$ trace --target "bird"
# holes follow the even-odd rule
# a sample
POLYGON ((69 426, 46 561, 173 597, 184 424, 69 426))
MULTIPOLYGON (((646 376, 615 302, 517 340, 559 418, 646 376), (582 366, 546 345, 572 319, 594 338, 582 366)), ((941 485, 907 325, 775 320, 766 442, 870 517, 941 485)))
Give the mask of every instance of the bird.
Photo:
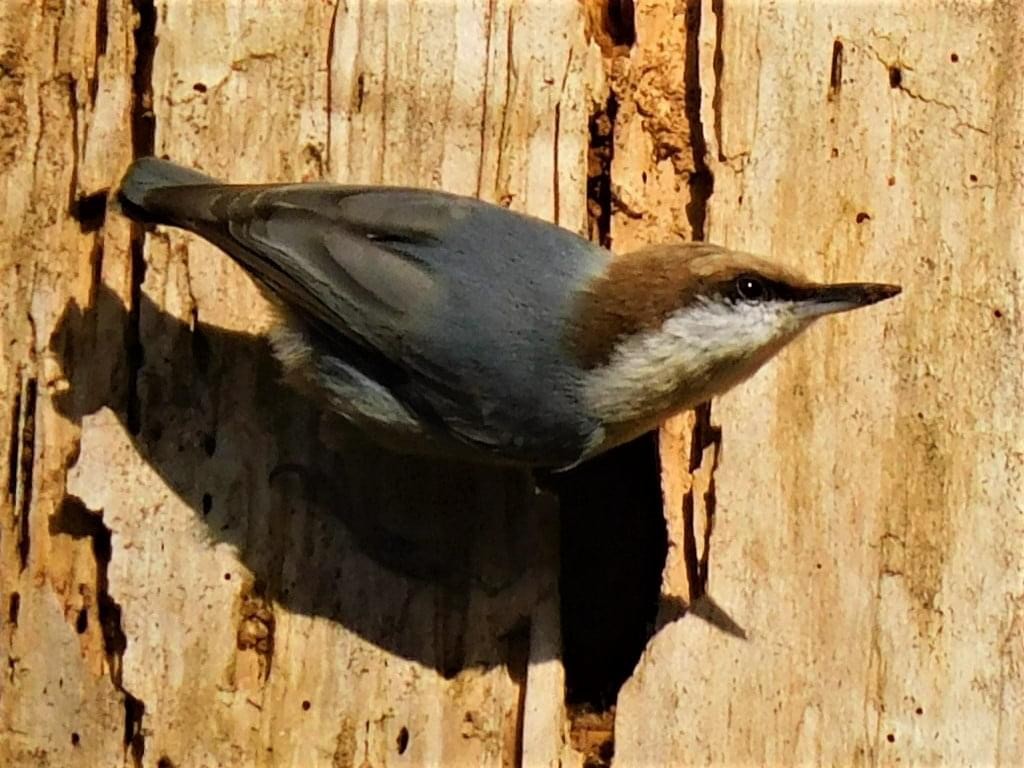
POLYGON ((818 318, 878 303, 902 292, 898 285, 871 283, 817 283, 764 258, 705 242, 660 243, 620 256, 555 224, 471 197, 428 189, 326 183, 227 184, 167 160, 145 157, 133 161, 118 187, 117 199, 124 214, 145 225, 167 225, 193 232, 221 249, 254 279, 275 312, 268 340, 286 381, 375 441, 391 450, 475 463, 557 470, 567 469, 652 430, 673 415, 711 400, 746 380, 818 318))

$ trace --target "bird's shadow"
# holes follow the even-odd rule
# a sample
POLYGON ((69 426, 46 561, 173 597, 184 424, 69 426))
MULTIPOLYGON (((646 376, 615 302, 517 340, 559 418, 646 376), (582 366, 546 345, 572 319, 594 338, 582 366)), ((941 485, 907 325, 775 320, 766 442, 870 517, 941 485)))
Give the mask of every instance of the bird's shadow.
POLYGON ((109 289, 100 285, 85 310, 69 303, 49 341, 70 386, 55 397, 56 409, 76 422, 106 406, 116 413, 139 454, 196 515, 213 543, 228 542, 269 598, 294 613, 327 618, 381 648, 451 675, 468 666, 489 666, 508 662, 509 638, 520 636, 534 606, 556 588, 558 524, 554 499, 537 491, 530 475, 521 471, 483 468, 389 453, 325 416, 314 404, 279 381, 279 369, 264 338, 180 320, 164 311, 140 291, 131 310, 109 289))

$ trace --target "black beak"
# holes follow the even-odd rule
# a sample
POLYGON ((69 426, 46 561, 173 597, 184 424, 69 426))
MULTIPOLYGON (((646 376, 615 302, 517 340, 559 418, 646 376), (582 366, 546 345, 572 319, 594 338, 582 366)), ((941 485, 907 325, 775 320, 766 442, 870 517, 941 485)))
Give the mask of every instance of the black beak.
POLYGON ((903 290, 899 285, 864 283, 844 283, 838 284, 816 286, 808 290, 805 300, 805 306, 808 314, 815 317, 847 311, 877 303, 898 295, 903 290))

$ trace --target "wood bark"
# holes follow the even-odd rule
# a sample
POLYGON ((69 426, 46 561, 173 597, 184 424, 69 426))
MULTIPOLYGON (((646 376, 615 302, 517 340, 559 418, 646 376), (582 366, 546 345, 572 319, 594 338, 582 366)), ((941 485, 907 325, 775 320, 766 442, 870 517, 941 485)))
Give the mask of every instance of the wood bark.
MULTIPOLYGON (((284 766, 885 763, 1021 764, 1024 754, 1024 336, 1019 308, 1024 282, 1024 13, 1014 3, 909 5, 732 3, 728 0, 561 3, 479 0, 455 3, 91 0, 0 5, 0 267, 0 426, 6 483, 0 506, 0 759, 5 765, 284 766), (569 637, 614 635, 567 604, 566 546, 554 499, 518 473, 472 471, 390 456, 339 429, 282 384, 263 338, 267 308, 248 278, 212 246, 174 230, 141 231, 106 202, 130 158, 153 152, 235 181, 320 179, 427 186, 474 195, 550 219, 626 252, 645 243, 698 237, 765 254, 818 278, 902 282, 900 300, 820 324, 749 382, 708 408, 674 419, 659 436, 667 545, 655 536, 635 551, 664 571, 659 595, 595 593, 595 603, 651 602, 650 640, 612 708, 565 706, 569 637)), ((606 536, 592 572, 628 572, 627 537, 606 536)), ((631 489, 642 461, 600 465, 613 482, 631 489)), ((610 509, 624 532, 639 524, 639 502, 610 509)), ((617 660, 631 668, 644 643, 617 660)))
MULTIPOLYGON (((905 293, 894 302, 820 323, 751 381, 698 414, 664 431, 666 507, 685 557, 669 557, 665 591, 695 605, 692 612, 656 635, 618 698, 615 765, 722 764, 824 764, 1015 765, 1024 760, 1024 463, 1024 328, 1019 308, 1024 276, 1024 153, 1024 16, 1019 3, 842 4, 700 2, 698 35, 699 137, 715 186, 706 203, 706 236, 727 246, 766 254, 821 279, 899 281, 905 293)), ((631 200, 650 200, 636 177, 662 178, 634 165, 618 174, 631 200)), ((627 215, 626 234, 639 226, 627 215)))

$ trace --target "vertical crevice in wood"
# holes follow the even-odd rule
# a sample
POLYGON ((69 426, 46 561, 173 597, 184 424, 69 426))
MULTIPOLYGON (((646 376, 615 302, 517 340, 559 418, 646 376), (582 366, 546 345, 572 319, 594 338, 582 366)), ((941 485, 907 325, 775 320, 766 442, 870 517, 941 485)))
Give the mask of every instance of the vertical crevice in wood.
MULTIPOLYGON (((334 171, 332 161, 332 136, 334 108, 333 103, 333 83, 334 61, 337 27, 339 10, 343 4, 343 0, 336 0, 332 12, 326 52, 326 79, 325 98, 326 130, 325 167, 321 171, 326 170, 326 174, 329 179, 334 179, 334 171)), ((359 77, 360 89, 362 85, 362 76, 359 77)))
POLYGON ((717 501, 715 479, 715 473, 721 451, 722 434, 721 429, 711 423, 711 403, 706 403, 696 408, 694 424, 692 429, 688 470, 695 481, 683 496, 682 509, 684 524, 683 550, 691 604, 705 596, 707 589, 710 547, 717 501), (706 451, 709 447, 714 450, 705 487, 699 489, 696 478, 704 467, 706 451), (704 517, 700 547, 698 550, 698 527, 696 523, 696 496, 702 492, 704 517))
POLYGON ((30 552, 31 531, 29 521, 33 492, 36 425, 37 380, 33 377, 26 381, 21 399, 21 411, 17 452, 17 478, 15 507, 17 518, 17 546, 20 570, 24 571, 27 566, 30 552))
POLYGON ((610 91, 603 107, 592 113, 589 124, 590 138, 588 153, 588 210, 590 239, 597 242, 605 248, 611 248, 612 192, 611 171, 614 149, 614 128, 618 105, 615 93, 610 91))
POLYGON ((685 110, 688 125, 693 164, 689 177, 690 199, 685 208, 693 240, 704 240, 706 236, 707 203, 714 189, 714 177, 707 163, 707 142, 701 114, 702 92, 700 80, 699 31, 701 23, 701 0, 687 0, 687 26, 685 61, 685 110))
MULTIPOLYGON (((723 44, 724 28, 724 0, 712 0, 712 10, 715 16, 715 46, 713 56, 713 71, 715 79, 714 91, 712 100, 713 124, 717 148, 717 156, 720 163, 727 160, 723 147, 724 145, 722 133, 722 114, 721 103, 723 95, 722 89, 724 66, 724 48, 723 44)), ((694 37, 700 37, 696 33, 694 37)))
POLYGON ((510 679, 517 685, 518 693, 516 700, 514 716, 510 718, 505 732, 504 757, 504 764, 510 768, 523 766, 524 742, 524 728, 528 669, 530 650, 531 625, 528 620, 515 627, 503 637, 505 645, 505 663, 510 679))
POLYGON ((833 47, 829 83, 828 100, 832 101, 838 98, 840 94, 842 86, 842 80, 844 48, 843 42, 838 38, 833 41, 833 47))
POLYGON ((95 48, 92 71, 89 81, 90 102, 95 106, 99 85, 99 61, 106 54, 109 34, 109 29, 107 16, 108 10, 108 0, 97 0, 95 27, 95 48))
MULTIPOLYGON (((134 33, 135 57, 132 80, 133 100, 131 115, 131 136, 134 158, 152 155, 155 149, 155 115, 153 109, 152 68, 156 45, 156 12, 153 0, 132 0, 138 19, 134 33)), ((143 361, 143 351, 140 329, 140 312, 142 288, 146 271, 144 252, 145 233, 141 225, 133 223, 130 230, 131 276, 130 301, 126 339, 128 368, 127 426, 132 435, 138 435, 141 428, 141 405, 138 390, 138 380, 143 361)))
POLYGON ((22 403, 21 382, 19 377, 12 406, 8 450, 8 498, 13 509, 17 509, 17 490, 19 475, 19 455, 22 403))

